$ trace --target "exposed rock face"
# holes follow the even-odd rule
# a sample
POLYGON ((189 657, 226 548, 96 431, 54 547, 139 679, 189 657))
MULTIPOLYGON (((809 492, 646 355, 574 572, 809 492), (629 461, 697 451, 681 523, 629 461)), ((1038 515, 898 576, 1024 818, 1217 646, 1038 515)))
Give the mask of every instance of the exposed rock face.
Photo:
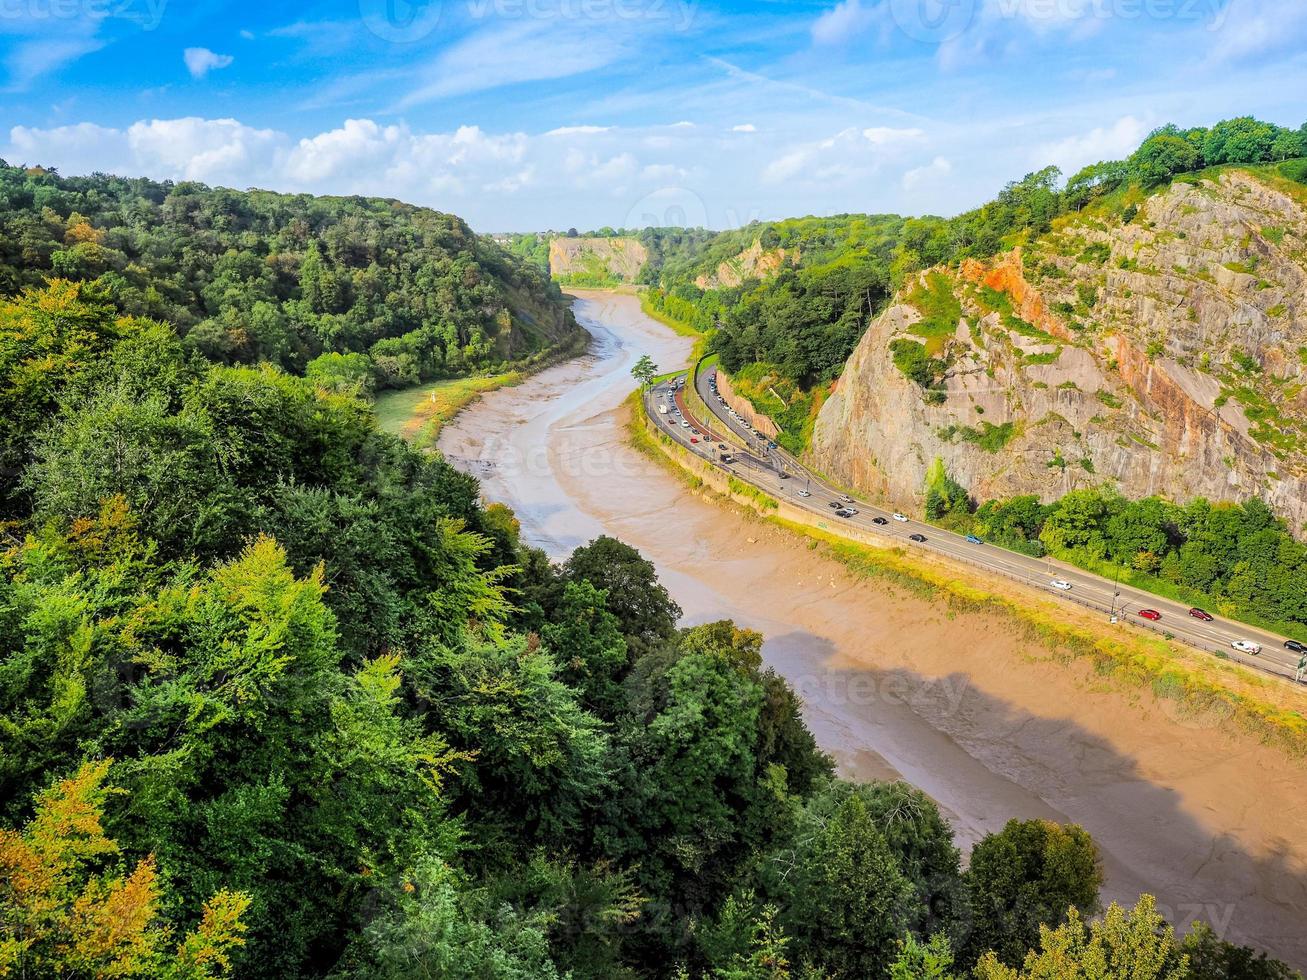
POLYGON ((726 287, 735 287, 750 279, 762 280, 776 274, 784 264, 798 265, 800 257, 798 248, 788 250, 783 248, 764 249, 760 241, 755 240, 752 245, 733 258, 719 263, 713 273, 698 276, 695 281, 698 287, 705 290, 726 287))
POLYGON ((830 474, 904 507, 920 500, 926 471, 936 456, 978 500, 1031 492, 1048 501, 1078 486, 1112 483, 1125 495, 1236 500, 1261 495, 1301 536, 1307 520, 1307 190, 1270 186, 1247 174, 1229 171, 1216 181, 1181 183, 1143 202, 1133 222, 1072 215, 1029 247, 988 262, 932 273, 946 278, 964 310, 953 335, 932 341, 942 370, 928 391, 898 369, 888 346, 896 337, 926 341, 913 283, 870 325, 818 417, 811 452, 814 463, 830 474))
POLYGON ((635 238, 583 237, 572 238, 560 237, 550 241, 549 263, 551 275, 561 280, 573 277, 609 278, 632 284, 648 258, 646 247, 635 238))

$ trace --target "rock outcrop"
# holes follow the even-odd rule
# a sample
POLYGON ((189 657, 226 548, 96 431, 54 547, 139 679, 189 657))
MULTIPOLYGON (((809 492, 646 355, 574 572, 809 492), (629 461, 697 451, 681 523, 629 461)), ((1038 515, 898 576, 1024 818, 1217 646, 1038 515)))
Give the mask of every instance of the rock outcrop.
POLYGON ((697 287, 704 290, 738 286, 750 279, 762 280, 773 276, 785 265, 798 266, 800 257, 799 250, 780 248, 764 249, 760 241, 756 240, 751 246, 732 258, 721 262, 712 272, 699 275, 694 281, 697 287))
POLYGON ((550 240, 549 263, 551 275, 560 281, 579 279, 597 282, 604 279, 625 283, 634 283, 648 258, 646 247, 635 238, 611 237, 559 237, 550 240))
POLYGON ((1131 498, 1155 494, 1177 499, 1241 500, 1260 495, 1302 535, 1307 516, 1307 189, 1231 171, 1214 180, 1183 182, 1141 202, 1131 221, 1104 215, 1069 215, 1036 242, 990 261, 934 271, 908 285, 866 331, 816 422, 810 456, 819 469, 903 507, 920 500, 927 468, 937 456, 978 500, 1032 492, 1047 501, 1079 486, 1109 483, 1131 498), (928 279, 934 291, 946 283, 963 311, 952 331, 920 310, 928 279), (921 343, 929 367, 910 380, 889 347, 897 339, 921 343))

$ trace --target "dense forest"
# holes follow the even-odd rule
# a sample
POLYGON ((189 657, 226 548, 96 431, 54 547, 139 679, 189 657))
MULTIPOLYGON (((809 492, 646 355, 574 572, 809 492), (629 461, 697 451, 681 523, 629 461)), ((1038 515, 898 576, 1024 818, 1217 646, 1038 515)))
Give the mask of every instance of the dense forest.
POLYGON ((267 365, 216 364, 159 321, 122 315, 104 285, 57 280, 0 304, 4 548, 0 565, 0 973, 25 977, 624 977, 1050 977, 1049 964, 1110 958, 1118 977, 1292 977, 1290 970, 1201 929, 1181 941, 1146 898, 1093 924, 1102 876, 1096 845, 1080 828, 1017 820, 975 844, 965 871, 949 825, 929 799, 905 783, 854 784, 837 778, 806 726, 794 690, 761 662, 761 636, 725 621, 688 628, 648 561, 619 541, 599 537, 556 566, 520 540, 511 512, 478 504, 476 481, 376 430, 368 404, 267 365))
POLYGON ((522 261, 469 229, 458 217, 389 200, 288 195, 108 176, 64 177, 45 169, 12 167, 0 162, 0 294, 12 295, 51 276, 92 284, 122 313, 171 323, 188 348, 215 362, 230 364, 270 363, 300 374, 316 359, 319 381, 384 388, 503 366, 541 354, 580 335, 556 285, 533 263, 522 261))

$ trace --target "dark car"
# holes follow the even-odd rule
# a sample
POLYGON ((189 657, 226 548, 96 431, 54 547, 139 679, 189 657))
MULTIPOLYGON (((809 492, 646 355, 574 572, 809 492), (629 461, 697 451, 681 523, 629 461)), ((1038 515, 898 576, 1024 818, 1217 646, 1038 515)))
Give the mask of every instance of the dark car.
POLYGON ((1288 650, 1299 653, 1307 653, 1307 645, 1295 640, 1290 639, 1285 641, 1283 645, 1288 650))
POLYGON ((837 501, 830 501, 828 505, 830 508, 838 510, 842 508, 843 505, 837 501))
POLYGON ((841 509, 837 511, 837 516, 838 516, 844 519, 850 519, 854 516, 853 512, 846 509, 841 509))
POLYGON ((909 536, 911 540, 919 543, 923 543, 927 541, 927 539, 925 535, 919 533, 915 533, 909 536))
POLYGON ((872 522, 877 525, 888 525, 888 520, 883 517, 877 516, 872 519, 872 522))
POLYGON ((1210 622, 1214 621, 1214 616, 1199 608, 1195 607, 1189 610, 1189 615, 1194 618, 1204 622, 1210 622))

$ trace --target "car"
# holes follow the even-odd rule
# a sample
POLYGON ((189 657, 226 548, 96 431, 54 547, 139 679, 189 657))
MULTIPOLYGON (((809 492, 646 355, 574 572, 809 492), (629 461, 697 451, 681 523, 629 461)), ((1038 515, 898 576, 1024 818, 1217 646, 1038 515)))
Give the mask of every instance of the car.
POLYGON ((1151 609, 1141 609, 1137 614, 1140 618, 1151 621, 1158 621, 1163 617, 1159 611, 1151 609))
POLYGON ((842 504, 838 501, 833 500, 829 502, 828 506, 833 509, 842 509, 842 504))
POLYGON ((810 497, 811 495, 810 491, 804 489, 800 489, 797 494, 801 497, 810 497))
POLYGON ((841 509, 836 512, 838 516, 844 519, 851 519, 854 515, 846 509, 841 509))
POLYGON ((974 544, 982 544, 984 543, 980 538, 973 534, 967 534, 965 540, 968 542, 974 544))
POLYGON ((889 523, 887 519, 883 517, 877 516, 872 519, 873 524, 879 525, 883 526, 889 523))
POLYGON ((728 445, 724 442, 718 441, 718 449, 727 449, 728 445))
POLYGON ((688 429, 690 428, 690 423, 682 419, 679 423, 681 427, 688 429))
POLYGON ((854 503, 853 499, 850 495, 846 494, 841 494, 841 499, 848 503, 854 503))
POLYGON ((1295 640, 1290 639, 1285 641, 1283 645, 1287 649, 1293 652, 1302 653, 1307 653, 1307 645, 1295 640))
POLYGON ((1194 618, 1204 622, 1210 622, 1214 621, 1214 617, 1201 608, 1194 607, 1190 609, 1188 614, 1194 618))
POLYGON ((892 516, 895 521, 903 523, 907 523, 909 521, 908 517, 901 513, 895 512, 892 516))
POLYGON ((1231 647, 1240 652, 1252 655, 1259 655, 1261 651, 1261 646, 1254 642, 1246 640, 1236 640, 1231 643, 1231 647))
POLYGON ((1061 591, 1070 591, 1073 587, 1070 582, 1060 579, 1055 579, 1050 581, 1050 586, 1061 591))
POLYGON ((915 533, 911 535, 910 534, 909 539, 915 542, 921 543, 925 543, 927 539, 925 535, 919 533, 915 533))
POLYGON ((857 508, 851 507, 847 507, 846 505, 845 510, 850 511, 850 514, 855 516, 860 513, 857 508))
POLYGON ((691 444, 697 444, 700 440, 696 437, 692 436, 690 440, 691 444))

